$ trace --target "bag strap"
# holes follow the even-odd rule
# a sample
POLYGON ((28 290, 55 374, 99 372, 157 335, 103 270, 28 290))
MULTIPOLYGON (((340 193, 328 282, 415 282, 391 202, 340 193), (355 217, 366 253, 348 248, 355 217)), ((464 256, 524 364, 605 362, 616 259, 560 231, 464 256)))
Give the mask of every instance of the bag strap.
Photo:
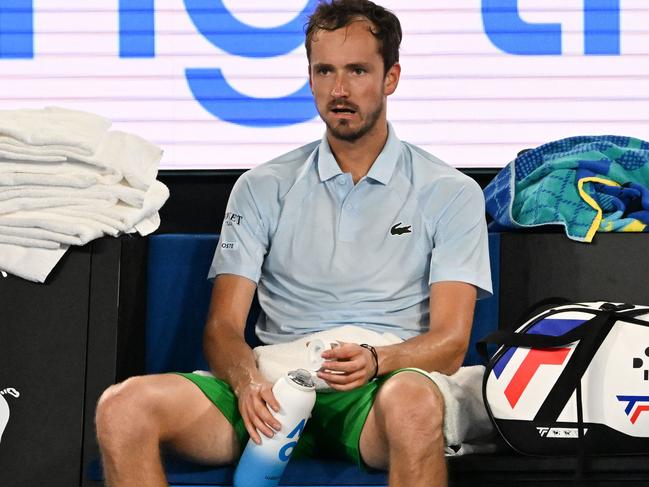
POLYGON ((551 422, 556 420, 574 392, 595 355, 617 321, 635 317, 642 314, 647 314, 647 309, 637 309, 632 305, 614 305, 607 303, 598 310, 593 310, 598 314, 577 328, 588 326, 581 331, 587 331, 579 341, 572 355, 535 417, 533 421, 546 422, 551 422))
MULTIPOLYGON (((522 347, 544 349, 564 346, 581 339, 584 334, 588 332, 590 320, 588 320, 562 335, 554 336, 531 333, 520 333, 513 331, 497 329, 477 342, 475 348, 484 359, 489 360, 487 345, 494 344, 506 347, 522 347)), ((573 311, 585 312, 597 315, 614 312, 618 318, 624 318, 633 323, 649 326, 648 322, 634 319, 637 315, 649 314, 649 308, 635 308, 635 306, 626 304, 614 305, 610 303, 605 303, 598 309, 584 307, 564 308, 560 312, 573 311)), ((539 317, 539 321, 555 313, 549 312, 539 317)))
POLYGON ((569 400, 596 353, 619 317, 619 313, 612 311, 606 311, 585 322, 588 328, 588 333, 583 333, 569 361, 566 365, 535 416, 534 421, 545 422, 551 422, 555 421, 569 400))

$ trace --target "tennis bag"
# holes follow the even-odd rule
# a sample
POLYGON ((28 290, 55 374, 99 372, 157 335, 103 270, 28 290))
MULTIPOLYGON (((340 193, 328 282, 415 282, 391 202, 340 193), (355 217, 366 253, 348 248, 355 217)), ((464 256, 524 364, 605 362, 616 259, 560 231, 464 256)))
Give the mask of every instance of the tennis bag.
POLYGON ((538 313, 513 332, 498 330, 482 340, 478 347, 485 354, 487 342, 501 345, 488 363, 483 382, 483 396, 492 422, 505 440, 517 451, 531 455, 608 454, 649 454, 649 307, 597 302, 565 304, 538 313))

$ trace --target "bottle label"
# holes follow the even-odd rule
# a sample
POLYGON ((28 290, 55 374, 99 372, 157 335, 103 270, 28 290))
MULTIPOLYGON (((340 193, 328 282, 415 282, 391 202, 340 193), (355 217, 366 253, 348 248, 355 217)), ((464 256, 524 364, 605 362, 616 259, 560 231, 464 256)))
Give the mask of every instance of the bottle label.
POLYGON ((294 440, 284 445, 279 451, 279 459, 284 462, 288 461, 301 435, 306 423, 306 417, 300 421, 287 437, 289 439, 294 439, 294 440))

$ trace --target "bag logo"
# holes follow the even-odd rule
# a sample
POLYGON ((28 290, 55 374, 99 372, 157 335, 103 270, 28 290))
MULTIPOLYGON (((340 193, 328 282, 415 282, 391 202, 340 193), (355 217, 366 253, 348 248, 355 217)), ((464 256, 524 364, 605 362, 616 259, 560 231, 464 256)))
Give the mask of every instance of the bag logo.
POLYGON ((562 365, 566 359, 571 350, 570 348, 558 348, 556 349, 530 349, 528 353, 511 379, 505 390, 505 395, 512 409, 514 409, 517 403, 534 376, 542 365, 562 365))
POLYGON ((644 412, 649 411, 649 396, 616 396, 619 401, 627 404, 625 410, 625 414, 628 416, 631 423, 634 424, 636 423, 640 415, 644 412))
MULTIPOLYGON (((643 367, 644 363, 643 359, 640 357, 634 357, 633 360, 633 368, 635 369, 639 369, 643 367)), ((644 375, 644 379, 645 381, 649 381, 649 368, 645 368, 643 371, 644 375)), ((649 347, 647 348, 646 348, 644 353, 648 358, 649 356, 649 347)))
POLYGON ((20 394, 16 389, 12 388, 6 388, 0 392, 0 442, 1 442, 3 434, 8 423, 10 417, 10 413, 9 404, 3 396, 8 395, 18 398, 20 394))
MULTIPOLYGON (((540 436, 545 438, 566 439, 577 439, 579 436, 579 432, 578 428, 571 428, 549 427, 538 427, 536 428, 540 436)), ((588 433, 588 428, 583 428, 584 436, 588 433)))

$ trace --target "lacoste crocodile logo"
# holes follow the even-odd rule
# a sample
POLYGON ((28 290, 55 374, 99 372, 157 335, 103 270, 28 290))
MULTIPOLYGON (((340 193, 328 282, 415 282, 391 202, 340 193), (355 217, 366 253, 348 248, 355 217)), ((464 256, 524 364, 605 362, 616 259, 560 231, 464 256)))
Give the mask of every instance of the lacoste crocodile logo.
POLYGON ((402 235, 408 233, 412 233, 410 225, 402 227, 398 227, 403 223, 400 222, 392 226, 390 231, 391 235, 402 235))

